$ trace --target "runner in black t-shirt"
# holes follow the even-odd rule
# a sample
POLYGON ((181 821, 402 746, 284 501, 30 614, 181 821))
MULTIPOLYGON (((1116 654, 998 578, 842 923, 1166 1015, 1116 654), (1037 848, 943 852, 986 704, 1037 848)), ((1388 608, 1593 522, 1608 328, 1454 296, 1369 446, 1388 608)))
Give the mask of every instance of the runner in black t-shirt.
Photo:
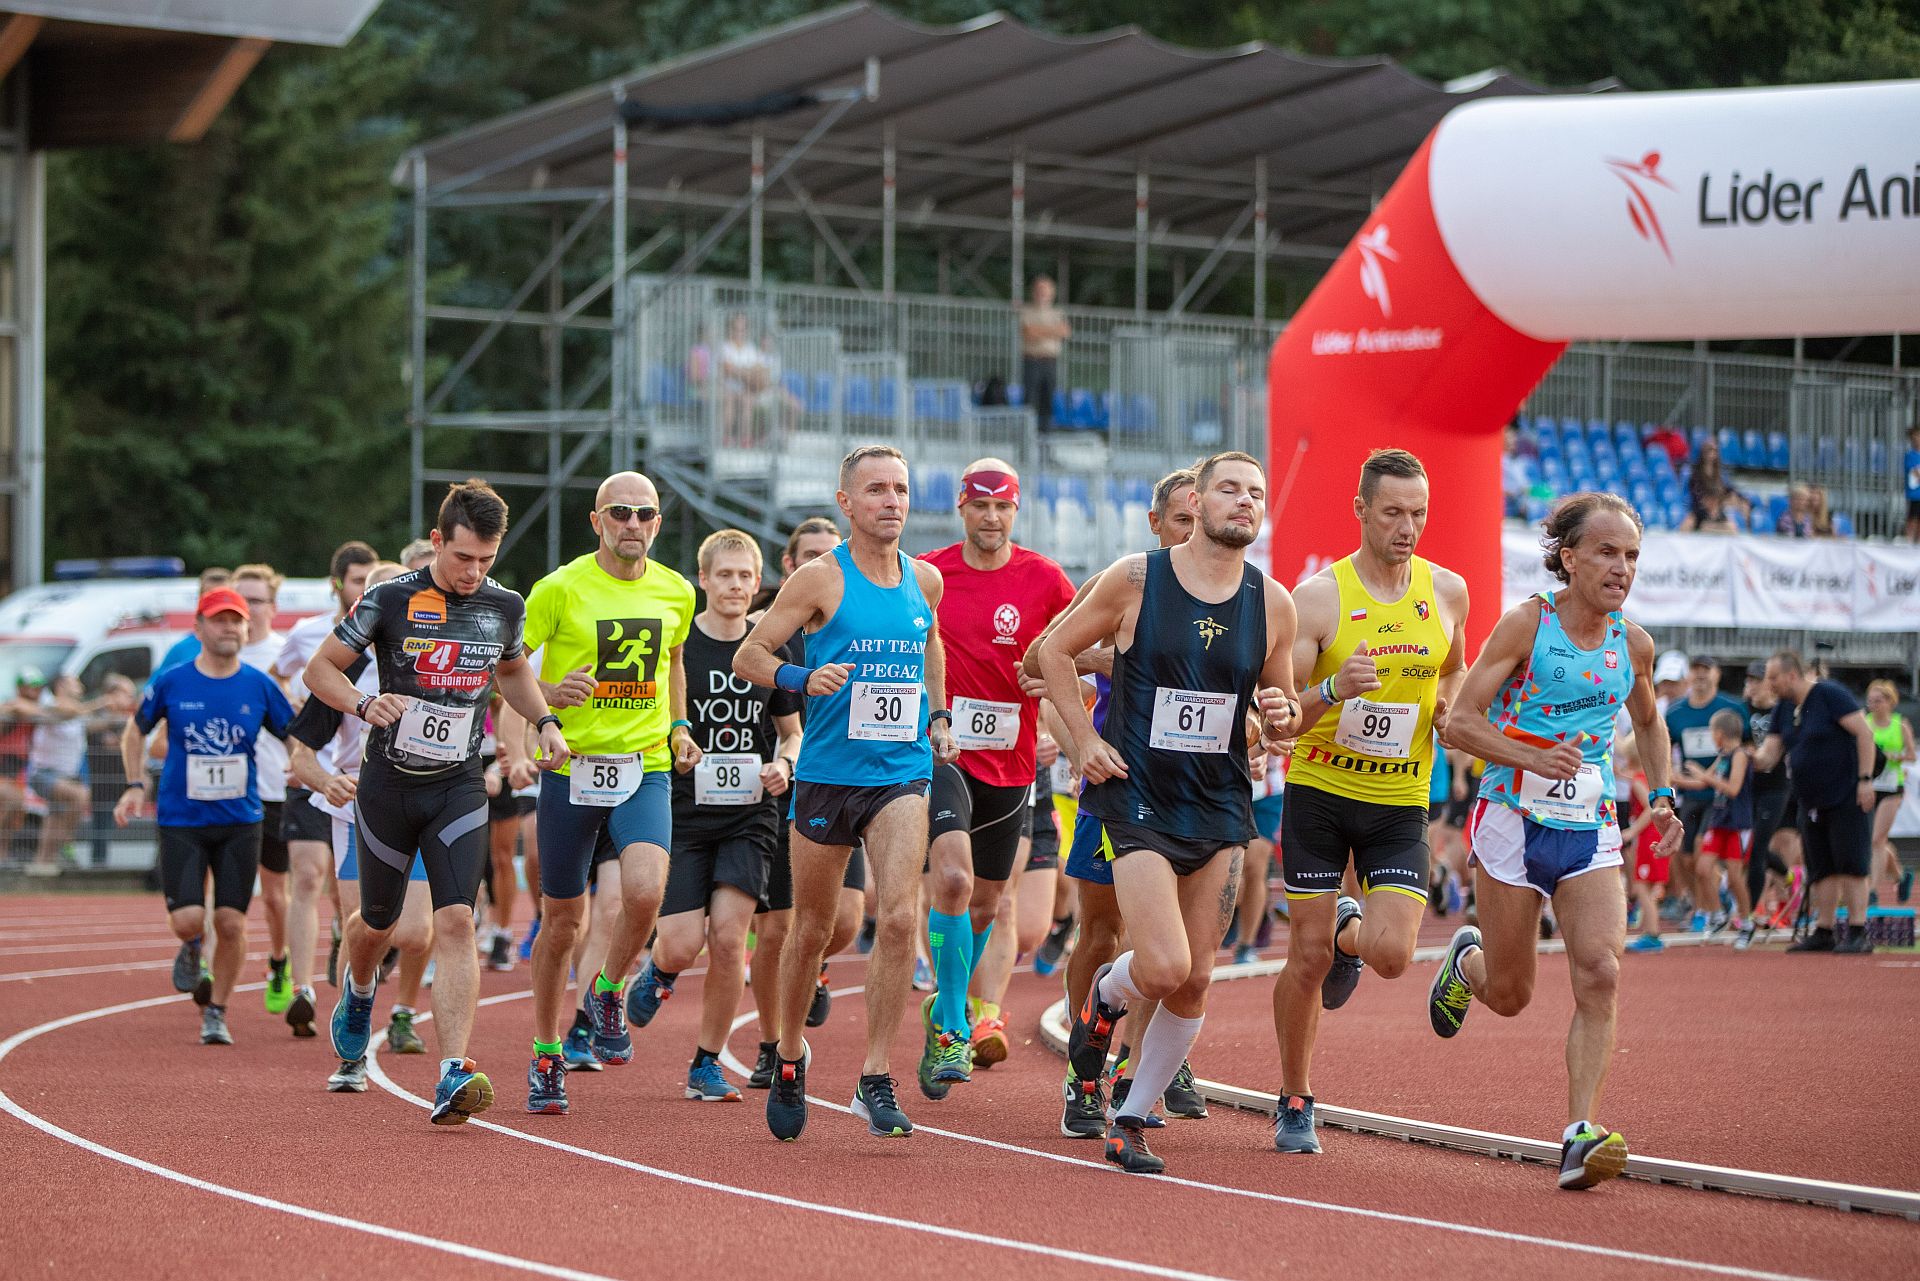
POLYGON ((769 864, 781 832, 779 816, 801 742, 801 695, 756 686, 732 674, 733 657, 748 630, 747 613, 761 576, 761 553, 752 536, 730 528, 709 536, 699 548, 699 586, 706 594, 706 610, 695 616, 683 652, 691 733, 704 754, 692 769, 673 777, 672 851, 653 953, 628 992, 630 1025, 647 1027, 671 993, 680 971, 693 963, 705 944, 709 954, 699 1038, 686 1083, 686 1097, 703 1101, 739 1101, 740 1093, 717 1062, 743 993, 746 935, 765 888, 769 864))

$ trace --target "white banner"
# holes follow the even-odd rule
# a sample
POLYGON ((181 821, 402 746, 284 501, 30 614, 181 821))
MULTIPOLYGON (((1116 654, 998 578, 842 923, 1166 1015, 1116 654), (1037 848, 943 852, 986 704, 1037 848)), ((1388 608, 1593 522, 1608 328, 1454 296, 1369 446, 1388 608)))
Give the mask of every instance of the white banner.
POLYGON ((1637 623, 1658 625, 1735 626, 1734 595, 1732 589, 1732 540, 1719 536, 1649 532, 1644 536, 1639 566, 1626 611, 1637 623))
POLYGON ((1826 539, 1786 540, 1747 537, 1734 540, 1734 612, 1738 625, 1755 627, 1852 629, 1854 622, 1855 545, 1826 539))
POLYGON ((1860 544, 1855 547, 1855 568, 1853 598, 1853 630, 1875 632, 1920 630, 1920 548, 1860 544))
POLYGON ((1552 590, 1561 585, 1545 570, 1538 526, 1530 525, 1520 529, 1507 524, 1502 530, 1503 576, 1502 609, 1508 608, 1532 595, 1552 590))

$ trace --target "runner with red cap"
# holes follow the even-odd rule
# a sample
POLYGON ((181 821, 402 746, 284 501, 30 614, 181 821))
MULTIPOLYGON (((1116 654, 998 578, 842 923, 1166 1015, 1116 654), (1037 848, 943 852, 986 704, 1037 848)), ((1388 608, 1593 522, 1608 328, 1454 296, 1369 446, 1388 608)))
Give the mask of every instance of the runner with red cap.
POLYGON ((1013 872, 1036 774, 1036 726, 1043 681, 1023 674, 1020 662, 1029 645, 1073 601, 1073 587, 1057 563, 1011 541, 1021 493, 1015 468, 998 458, 983 458, 965 468, 957 500, 965 538, 922 558, 939 569, 947 586, 937 611, 948 658, 948 686, 959 758, 934 769, 930 802, 929 895, 928 931, 936 988, 922 1005, 925 1040, 917 1080, 928 1099, 943 1099, 953 1084, 967 1081, 975 1054, 987 1066, 1007 1057, 1004 1023, 997 1006, 982 1004, 974 1021, 966 992, 1013 872))

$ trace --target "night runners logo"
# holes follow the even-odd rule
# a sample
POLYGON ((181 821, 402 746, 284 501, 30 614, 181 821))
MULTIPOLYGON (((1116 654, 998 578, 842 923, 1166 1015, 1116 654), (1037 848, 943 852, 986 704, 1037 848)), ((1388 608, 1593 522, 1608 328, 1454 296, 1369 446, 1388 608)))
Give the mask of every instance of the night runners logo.
POLYGON ((1391 318, 1391 300, 1382 261, 1399 262, 1399 254, 1388 244, 1389 230, 1384 223, 1355 239, 1355 245, 1361 256, 1360 277, 1363 293, 1378 304, 1385 318, 1391 318))
POLYGON ((1627 208, 1633 224, 1641 238, 1657 243, 1671 264, 1673 257, 1658 216, 1642 183, 1655 184, 1670 191, 1678 190, 1657 172, 1662 157, 1658 151, 1648 151, 1638 162, 1609 158, 1605 162, 1612 171, 1629 189, 1627 208))

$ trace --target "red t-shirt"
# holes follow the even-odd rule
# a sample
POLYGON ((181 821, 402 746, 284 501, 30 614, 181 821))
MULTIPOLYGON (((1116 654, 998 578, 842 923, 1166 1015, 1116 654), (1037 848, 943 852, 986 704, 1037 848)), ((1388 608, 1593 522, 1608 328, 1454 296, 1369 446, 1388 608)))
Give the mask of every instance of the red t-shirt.
POLYGON ((960 543, 927 554, 923 559, 940 570, 946 586, 937 612, 946 661, 946 691, 949 705, 955 707, 954 731, 964 745, 972 733, 993 732, 997 720, 992 713, 958 707, 960 698, 1020 706, 1018 731, 1012 748, 963 750, 959 764, 969 774, 990 786, 1026 786, 1035 780, 1037 701, 1022 695, 1017 669, 1029 645, 1071 602, 1075 591, 1061 568, 1049 558, 1015 544, 1010 562, 998 570, 982 571, 967 566, 960 543))

